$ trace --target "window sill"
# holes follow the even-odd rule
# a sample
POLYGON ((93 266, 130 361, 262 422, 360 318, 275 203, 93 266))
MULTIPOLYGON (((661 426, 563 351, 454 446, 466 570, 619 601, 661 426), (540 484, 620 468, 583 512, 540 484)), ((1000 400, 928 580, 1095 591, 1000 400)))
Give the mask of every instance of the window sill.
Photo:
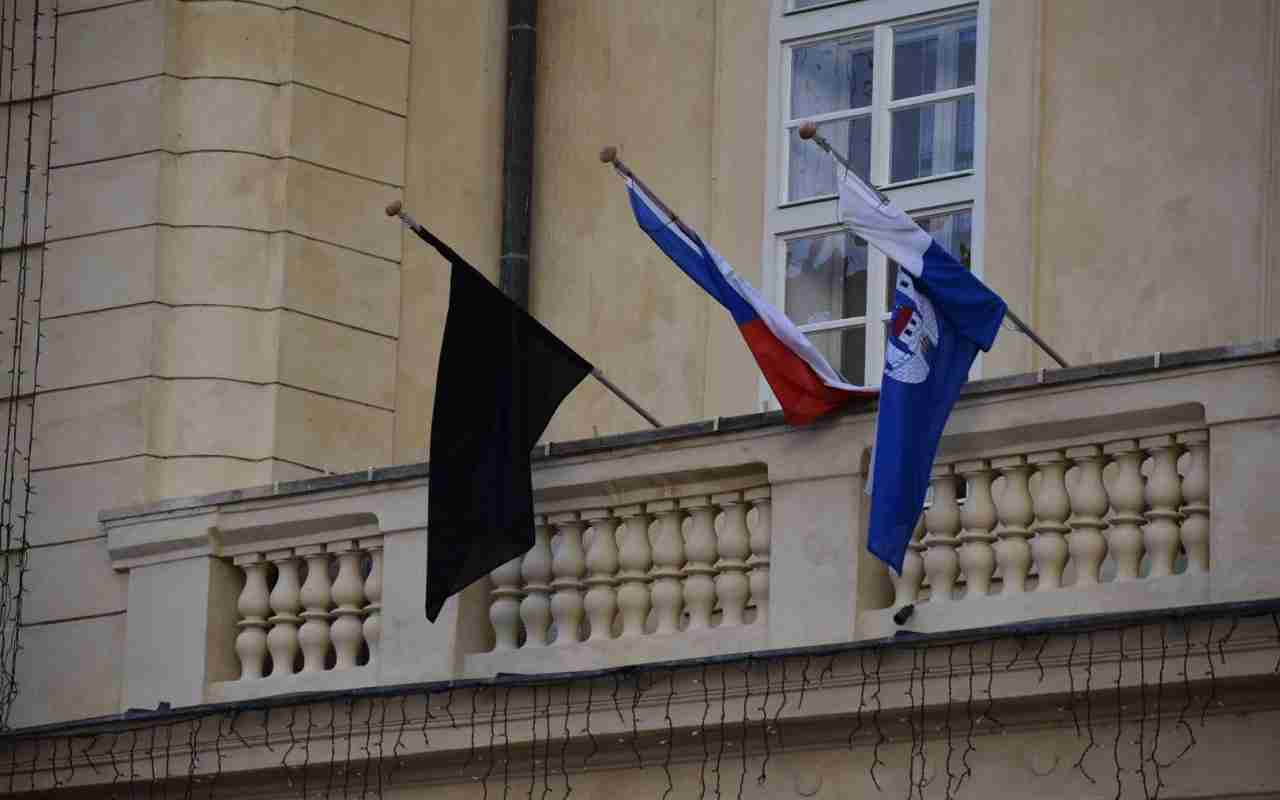
POLYGON ((841 5, 852 4, 861 0, 833 0, 829 2, 802 8, 785 10, 782 16, 787 17, 804 14, 809 12, 818 11, 841 5))

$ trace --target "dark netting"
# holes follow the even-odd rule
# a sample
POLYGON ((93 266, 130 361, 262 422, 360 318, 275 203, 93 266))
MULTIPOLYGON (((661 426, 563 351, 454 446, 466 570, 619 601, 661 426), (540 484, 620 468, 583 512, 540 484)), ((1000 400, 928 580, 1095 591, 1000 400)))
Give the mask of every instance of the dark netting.
MULTIPOLYGON (((0 284, 12 293, 11 308, 0 319, 0 346, 8 351, 8 388, 2 465, 0 475, 0 730, 8 730, 10 713, 17 692, 22 612, 30 548, 27 528, 34 512, 31 453, 35 445, 36 407, 40 361, 43 349, 42 304, 46 243, 48 239, 49 168, 54 140, 53 91, 56 74, 58 14, 57 3, 21 8, 17 0, 0 2, 0 93, 5 103, 4 158, 0 186, 0 284), (40 66, 48 63, 50 71, 47 85, 42 83, 40 66), (29 61, 18 63, 18 55, 29 47, 29 61), (38 110, 44 100, 48 111, 38 110)), ((74 764, 73 755, 67 750, 62 757, 74 764)), ((55 750, 49 757, 60 758, 55 750)))
POLYGON ((904 744, 907 796, 954 798, 977 768, 980 736, 1004 730, 996 715, 996 672, 1007 677, 1020 660, 1023 688, 1064 672, 1065 694, 1002 702, 1057 711, 1062 730, 1073 732, 1082 745, 1073 767, 1093 784, 1103 763, 1110 761, 1116 796, 1160 797, 1169 787, 1166 771, 1191 752, 1196 742, 1193 720, 1223 706, 1219 672, 1242 620, 1276 615, 1280 599, 1159 612, 1103 615, 943 634, 909 634, 873 641, 641 665, 586 672, 407 685, 291 696, 174 710, 138 711, 101 719, 23 729, 0 736, 0 791, 11 793, 79 788, 97 797, 235 798, 244 791, 247 757, 256 776, 273 767, 286 797, 374 798, 407 781, 416 760, 437 781, 479 784, 482 797, 567 798, 575 792, 575 774, 597 767, 660 768, 657 796, 744 797, 750 773, 763 785, 769 760, 787 749, 813 749, 814 731, 832 720, 810 721, 800 707, 806 694, 839 687, 857 695, 840 728, 851 749, 862 749, 870 779, 878 788, 889 764, 881 758, 886 744, 904 744), (611 685, 613 713, 600 720, 597 691, 611 685), (698 761, 697 776, 679 784, 673 765, 698 761), (906 708, 886 702, 885 690, 895 683, 906 708), (432 732, 455 732, 451 745, 433 744, 432 732), (1108 742, 1099 743, 1098 722, 1116 726, 1108 742))

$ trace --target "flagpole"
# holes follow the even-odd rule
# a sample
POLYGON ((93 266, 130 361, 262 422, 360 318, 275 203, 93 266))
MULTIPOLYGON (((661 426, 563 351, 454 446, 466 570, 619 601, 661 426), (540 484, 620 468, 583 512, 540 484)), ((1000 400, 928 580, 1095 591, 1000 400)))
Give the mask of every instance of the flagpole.
POLYGON ((591 375, 620 399, 648 421, 655 428, 661 428, 662 426, 660 422, 638 404, 603 374, 599 369, 593 368, 591 375))
MULTIPOLYGON (((816 124, 809 121, 800 126, 798 133, 801 139, 811 141, 829 154, 852 175, 859 180, 853 167, 840 153, 836 151, 822 135, 818 133, 816 124)), ((1060 366, 1065 368, 1070 366, 1061 355, 1044 340, 1011 309, 1006 308, 1006 315, 1018 330, 1027 336, 1056 362, 1060 366)), ((888 198, 877 188, 863 182, 879 196, 883 202, 888 202, 888 198)))
POLYGON ((618 174, 633 181, 676 226, 689 238, 696 241, 699 237, 687 226, 673 210, 669 207, 637 176, 617 157, 617 148, 613 146, 606 146, 601 150, 599 157, 601 162, 612 166, 618 174))
MULTIPOLYGON (((644 409, 610 380, 597 368, 593 366, 590 374, 606 388, 641 416, 655 428, 663 427, 661 423, 651 414, 644 409)), ((434 247, 438 248, 442 243, 414 219, 408 212, 404 211, 401 201, 392 201, 385 209, 387 215, 397 217, 401 220, 403 224, 426 242, 434 247)))

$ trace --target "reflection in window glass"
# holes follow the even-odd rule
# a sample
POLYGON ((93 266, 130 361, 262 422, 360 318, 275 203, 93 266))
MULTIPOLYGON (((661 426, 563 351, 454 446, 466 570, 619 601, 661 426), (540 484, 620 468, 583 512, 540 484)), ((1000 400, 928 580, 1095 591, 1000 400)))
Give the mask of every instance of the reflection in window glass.
POLYGON ((791 107, 791 118, 795 119, 825 113, 870 106, 872 90, 873 47, 871 37, 866 34, 823 41, 792 48, 791 107))
MULTIPOLYGON (((972 269, 972 209, 961 210, 917 218, 917 223, 943 248, 967 268, 972 269)), ((894 306, 894 289, 897 279, 898 263, 890 261, 886 291, 886 309, 892 310, 894 306)))
MULTIPOLYGON (((793 201, 833 194, 837 192, 835 163, 829 155, 811 142, 800 140, 797 127, 789 130, 788 200, 793 201)), ((851 162, 856 173, 865 180, 869 180, 871 153, 871 121, 869 115, 853 119, 819 125, 819 133, 829 141, 833 148, 851 162)))
POLYGON ((972 212, 969 208, 964 210, 918 218, 918 223, 946 250, 968 269, 971 265, 972 212))
POLYGON ((861 385, 865 380, 866 329, 861 325, 806 334, 832 367, 838 371, 847 382, 861 385))
POLYGON ((976 18, 971 15, 966 17, 906 25, 894 30, 893 99, 901 99, 975 85, 977 32, 976 18))
POLYGON ((881 186, 889 196, 906 198, 909 208, 935 210, 920 215, 920 224, 967 267, 970 262, 975 183, 978 94, 977 70, 979 30, 976 0, 924 0, 910 3, 882 0, 787 0, 781 6, 791 13, 779 19, 781 34, 771 39, 783 83, 771 90, 777 114, 771 138, 777 148, 769 161, 783 172, 770 171, 767 231, 784 256, 770 265, 772 285, 783 292, 785 311, 839 371, 855 382, 880 380, 880 364, 867 362, 867 351, 879 362, 888 338, 882 325, 892 307, 897 268, 879 255, 871 256, 862 241, 823 230, 834 218, 837 167, 822 149, 798 138, 798 126, 807 119, 818 123, 821 134, 867 183, 881 186))
POLYGON ((867 296, 867 243, 860 238, 844 232, 788 240, 786 247, 786 261, 785 310, 789 318, 798 325, 809 325, 865 315, 867 296))
POLYGON ((937 102, 900 110, 893 112, 892 119, 890 181, 897 182, 972 169, 974 154, 974 97, 966 96, 954 100, 937 102))

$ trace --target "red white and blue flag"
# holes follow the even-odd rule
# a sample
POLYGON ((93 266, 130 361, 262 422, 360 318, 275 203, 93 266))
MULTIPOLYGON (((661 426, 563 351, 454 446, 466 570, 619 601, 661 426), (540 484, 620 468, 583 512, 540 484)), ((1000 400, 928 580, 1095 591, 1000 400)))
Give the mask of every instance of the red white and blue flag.
POLYGON ((898 264, 893 310, 886 333, 885 360, 871 478, 871 506, 867 549, 898 572, 925 499, 931 469, 945 424, 979 350, 990 350, 1007 309, 1005 302, 936 242, 914 220, 843 167, 839 167, 838 216, 844 225, 898 264))
POLYGON ((626 182, 632 208, 639 225, 677 266, 729 311, 781 406, 786 420, 792 424, 809 423, 843 406, 855 397, 874 397, 878 389, 848 383, 833 369, 803 333, 780 311, 766 300, 748 283, 738 276, 723 258, 694 232, 678 224, 633 180, 628 178, 626 182))

